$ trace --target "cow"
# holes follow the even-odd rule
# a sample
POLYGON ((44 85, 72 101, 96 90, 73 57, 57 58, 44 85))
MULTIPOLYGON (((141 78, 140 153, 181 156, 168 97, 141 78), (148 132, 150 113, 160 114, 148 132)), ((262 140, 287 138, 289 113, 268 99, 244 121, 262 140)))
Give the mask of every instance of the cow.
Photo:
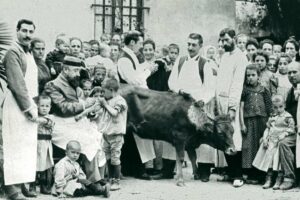
MULTIPOLYGON (((199 147, 202 144, 207 144, 228 154, 235 154, 235 149, 232 138, 233 134, 233 129, 229 115, 217 115, 217 112, 214 112, 209 115, 205 112, 203 103, 196 102, 193 98, 180 95, 175 93, 155 91, 132 86, 123 86, 121 90, 121 95, 126 99, 128 106, 128 126, 132 128, 136 134, 143 138, 147 139, 162 140, 170 143, 176 148, 177 176, 177 186, 183 186, 184 184, 182 170, 182 163, 184 160, 184 150, 186 150, 191 161, 194 175, 197 175, 196 158, 196 154, 195 149, 199 147)), ((213 99, 211 103, 216 103, 213 99)), ((206 110, 209 110, 206 105, 206 110)), ((215 111, 218 109, 212 109, 215 111)))
MULTIPOLYGON (((166 141, 170 143, 176 148, 177 182, 177 186, 184 186, 182 168, 182 164, 184 160, 184 151, 186 150, 191 161, 194 177, 197 173, 196 160, 196 149, 202 144, 207 144, 215 148, 223 151, 227 154, 235 154, 235 149, 232 138, 233 134, 233 129, 229 115, 218 115, 216 111, 211 115, 204 111, 208 111, 208 106, 204 106, 203 102, 196 102, 193 98, 170 92, 161 92, 128 85, 121 85, 120 93, 125 99, 128 105, 128 128, 142 138, 166 141)), ((77 120, 92 110, 91 108, 78 116, 77 120)))

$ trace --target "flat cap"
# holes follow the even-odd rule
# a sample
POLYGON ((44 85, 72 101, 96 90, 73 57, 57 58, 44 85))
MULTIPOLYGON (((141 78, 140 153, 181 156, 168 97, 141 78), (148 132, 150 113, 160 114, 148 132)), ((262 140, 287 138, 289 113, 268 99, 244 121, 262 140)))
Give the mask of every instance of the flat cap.
POLYGON ((72 56, 65 56, 64 59, 63 64, 65 65, 77 67, 85 67, 84 62, 80 59, 76 57, 72 56))

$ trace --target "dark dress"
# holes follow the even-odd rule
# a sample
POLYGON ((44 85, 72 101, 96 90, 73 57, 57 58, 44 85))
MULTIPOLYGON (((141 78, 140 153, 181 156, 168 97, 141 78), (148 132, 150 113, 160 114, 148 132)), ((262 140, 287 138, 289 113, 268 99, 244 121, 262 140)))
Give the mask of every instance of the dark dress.
POLYGON ((43 92, 45 84, 50 81, 51 81, 51 76, 49 68, 47 66, 44 61, 39 59, 35 59, 36 64, 38 68, 38 83, 39 87, 38 85, 39 94, 41 94, 43 92))
POLYGON ((271 96, 270 92, 260 84, 254 87, 249 86, 245 86, 242 93, 241 101, 244 102, 244 122, 247 129, 247 133, 243 135, 242 142, 242 167, 246 169, 252 168, 252 164, 257 152, 259 148, 259 141, 262 136, 265 129, 268 118, 272 111, 272 107, 271 96))
POLYGON ((147 84, 148 88, 153 90, 160 91, 168 91, 169 89, 168 85, 168 81, 170 74, 171 71, 166 71, 166 64, 164 60, 160 59, 161 60, 156 60, 155 63, 156 64, 158 65, 158 70, 150 76, 147 79, 147 84))

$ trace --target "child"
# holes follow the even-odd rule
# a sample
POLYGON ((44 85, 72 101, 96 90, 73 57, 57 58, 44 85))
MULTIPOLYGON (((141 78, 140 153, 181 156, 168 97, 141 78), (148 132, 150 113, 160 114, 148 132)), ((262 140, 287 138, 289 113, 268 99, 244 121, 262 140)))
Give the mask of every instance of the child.
POLYGON ((64 58, 67 53, 69 53, 69 43, 70 43, 69 39, 64 36, 65 37, 59 37, 57 38, 55 43, 56 49, 55 49, 47 54, 46 59, 45 61, 50 70, 50 72, 52 76, 53 79, 56 78, 61 71, 62 69, 62 65, 64 58))
MULTIPOLYGON (((52 121, 52 117, 49 113, 51 108, 51 97, 44 95, 38 97, 38 111, 39 117, 37 121, 39 123, 38 128, 38 132, 37 155, 37 174, 39 174, 40 192, 43 194, 51 194, 51 188, 52 168, 54 165, 53 156, 52 143, 51 143, 53 127, 54 127, 54 122, 52 121)), ((36 194, 36 182, 30 184, 30 191, 36 194)))
POLYGON ((278 59, 276 55, 273 54, 269 56, 269 61, 267 65, 268 70, 272 72, 272 73, 276 73, 277 72, 278 64, 278 59))
POLYGON ((84 80, 82 80, 81 83, 81 89, 82 89, 84 94, 84 98, 86 99, 90 96, 92 89, 92 82, 90 80, 86 79, 84 80))
POLYGON ((124 141, 123 136, 126 132, 127 112, 128 108, 125 99, 118 94, 119 84, 116 79, 111 78, 105 81, 102 87, 104 94, 103 93, 104 98, 99 98, 100 103, 103 109, 100 110, 97 115, 96 122, 98 126, 98 129, 103 135, 104 142, 103 149, 105 153, 107 161, 109 173, 109 177, 111 178, 111 191, 120 189, 120 185, 119 183, 120 179, 121 167, 120 163, 121 149, 123 145, 124 141))
POLYGON ((94 77, 92 85, 93 87, 98 86, 100 86, 101 88, 102 84, 102 83, 106 77, 107 72, 105 67, 100 65, 97 65, 94 70, 94 77))
POLYGON ((288 79, 287 72, 287 68, 288 64, 292 62, 292 60, 288 54, 282 53, 279 57, 278 66, 278 70, 276 74, 275 75, 278 80, 278 84, 277 93, 278 94, 282 95, 285 101, 287 99, 287 95, 289 91, 292 86, 288 79))
POLYGON ((246 81, 243 90, 241 100, 240 118, 242 131, 243 135, 242 140, 242 167, 245 171, 248 176, 248 183, 257 183, 257 172, 252 168, 252 164, 256 154, 259 148, 259 141, 262 136, 266 126, 267 119, 271 112, 271 105, 272 105, 270 92, 266 88, 261 85, 259 81, 260 75, 260 70, 258 65, 254 64, 249 64, 246 69, 246 81))
POLYGON ((111 35, 109 34, 104 33, 104 35, 103 33, 100 37, 100 42, 108 45, 110 43, 111 39, 111 35))
POLYGON ((267 65, 269 61, 269 55, 261 51, 258 51, 257 53, 253 55, 253 57, 254 63, 258 64, 258 65, 260 68, 260 81, 261 85, 265 87, 270 91, 271 95, 272 95, 276 94, 278 85, 278 81, 272 72, 267 69, 267 65))
POLYGON ((265 189, 271 188, 273 183, 272 179, 273 171, 278 171, 275 185, 273 187, 274 191, 280 189, 280 185, 283 180, 283 174, 280 170, 280 164, 278 148, 278 143, 286 137, 289 136, 295 136, 295 123, 291 114, 285 111, 285 103, 284 98, 280 95, 274 95, 272 99, 273 107, 273 115, 269 119, 267 123, 267 127, 264 133, 261 145, 257 154, 253 162, 253 166, 257 168, 262 171, 267 172, 265 184, 263 186, 264 190, 265 189))
POLYGON ((62 159, 55 165, 54 174, 54 184, 52 189, 52 193, 60 198, 64 198, 68 196, 79 197, 90 195, 103 195, 106 197, 110 196, 109 190, 111 189, 109 185, 102 186, 98 183, 92 183, 86 179, 86 176, 77 161, 80 155, 81 151, 81 146, 78 141, 72 140, 74 141, 69 141, 66 147, 66 156, 62 159))
POLYGON ((82 47, 82 51, 84 54, 86 59, 87 58, 91 56, 91 54, 90 56, 91 52, 91 46, 89 42, 84 41, 82 45, 83 45, 82 47))
POLYGON ((238 36, 237 34, 236 41, 237 46, 241 51, 246 53, 247 52, 246 49, 246 44, 248 40, 248 36, 245 34, 239 34, 238 36))

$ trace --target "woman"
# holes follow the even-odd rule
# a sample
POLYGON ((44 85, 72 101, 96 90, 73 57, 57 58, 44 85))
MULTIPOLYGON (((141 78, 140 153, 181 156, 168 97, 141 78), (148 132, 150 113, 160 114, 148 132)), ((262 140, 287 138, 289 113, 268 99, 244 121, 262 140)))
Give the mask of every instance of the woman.
POLYGON ((82 49, 82 41, 78 38, 74 37, 70 39, 70 45, 71 55, 77 57, 78 57, 82 49))
POLYGON ((284 43, 284 47, 283 45, 285 53, 289 55, 292 59, 294 61, 298 52, 299 48, 299 43, 292 37, 291 37, 284 43))

